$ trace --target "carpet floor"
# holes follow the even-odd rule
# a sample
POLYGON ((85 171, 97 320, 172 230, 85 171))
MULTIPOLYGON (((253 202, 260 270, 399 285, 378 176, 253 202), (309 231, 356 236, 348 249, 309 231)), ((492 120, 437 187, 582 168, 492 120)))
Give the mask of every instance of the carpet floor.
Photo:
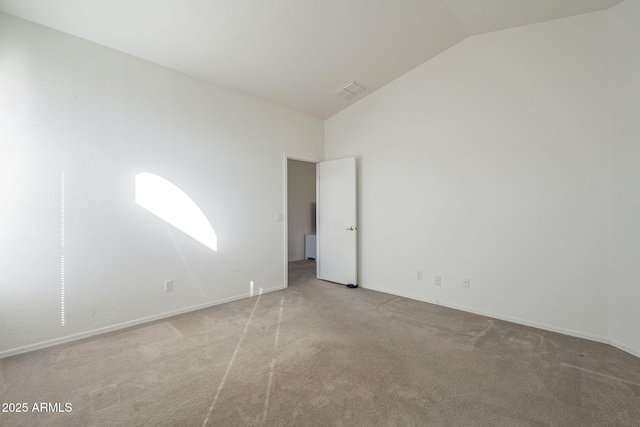
POLYGON ((286 289, 0 360, 0 402, 9 412, 0 412, 0 426, 444 426, 640 426, 640 359, 610 346, 360 288, 352 289, 315 279, 315 262, 303 261, 290 264, 290 282, 286 289), (14 412, 21 403, 27 403, 25 412, 14 412))

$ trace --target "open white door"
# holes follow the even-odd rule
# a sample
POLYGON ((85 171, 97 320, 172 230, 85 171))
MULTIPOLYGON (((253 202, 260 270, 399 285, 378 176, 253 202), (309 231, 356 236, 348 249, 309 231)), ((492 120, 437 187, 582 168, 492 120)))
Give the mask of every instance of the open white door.
POLYGON ((317 174, 317 278, 343 284, 357 284, 357 239, 356 158, 348 158, 317 163, 317 174))

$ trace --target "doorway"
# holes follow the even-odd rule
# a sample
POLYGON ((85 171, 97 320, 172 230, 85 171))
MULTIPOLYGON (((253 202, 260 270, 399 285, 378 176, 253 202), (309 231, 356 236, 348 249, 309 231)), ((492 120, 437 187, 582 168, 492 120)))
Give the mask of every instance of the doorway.
POLYGON ((285 178, 285 207, 287 211, 285 223, 285 286, 288 286, 289 263, 311 259, 318 279, 356 287, 358 283, 357 240, 357 193, 356 158, 352 157, 320 162, 289 157, 285 154, 284 162, 285 178), (306 171, 298 175, 298 169, 306 171), (316 253, 312 254, 315 242, 316 253))
POLYGON ((292 158, 286 158, 286 174, 287 214, 286 231, 287 249, 286 257, 288 269, 289 263, 302 261, 315 264, 316 256, 316 191, 317 187, 316 178, 316 163, 292 158))

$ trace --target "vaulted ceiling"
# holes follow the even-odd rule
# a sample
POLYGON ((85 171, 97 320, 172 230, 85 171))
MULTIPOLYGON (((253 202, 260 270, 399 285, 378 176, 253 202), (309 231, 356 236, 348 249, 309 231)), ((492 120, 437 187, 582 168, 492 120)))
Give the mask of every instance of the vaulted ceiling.
POLYGON ((606 9, 623 0, 108 0, 0 0, 1 11, 101 44, 203 80, 250 93, 320 118, 327 118, 469 36, 606 9), (334 90, 354 79, 369 89, 363 94, 350 100, 333 95, 334 90))

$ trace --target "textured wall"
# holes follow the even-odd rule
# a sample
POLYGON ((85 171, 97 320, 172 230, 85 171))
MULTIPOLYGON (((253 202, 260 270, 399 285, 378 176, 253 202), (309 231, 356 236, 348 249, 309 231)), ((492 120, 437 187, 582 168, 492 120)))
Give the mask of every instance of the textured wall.
POLYGON ((323 121, 250 96, 222 89, 101 46, 5 15, 0 13, 0 139, 2 146, 0 161, 2 212, 0 219, 0 356, 14 352, 192 308, 249 295, 252 280, 254 291, 280 289, 285 283, 284 222, 275 222, 276 213, 285 213, 283 156, 286 151, 318 159, 323 155, 323 121), (209 219, 219 238, 216 253, 134 204, 134 176, 141 172, 151 172, 171 181, 190 196, 209 219), (61 173, 65 182, 65 246, 61 248, 61 173), (65 265, 65 325, 61 327, 61 257, 65 265), (164 293, 163 281, 172 278, 174 291, 164 293))
POLYGON ((640 356, 640 262, 640 120, 640 42, 640 2, 628 0, 609 11, 610 53, 610 83, 612 88, 611 105, 611 169, 612 173, 611 192, 611 216, 612 236, 610 300, 610 334, 614 344, 640 356))
POLYGON ((605 12, 585 15, 471 37, 326 121, 325 144, 327 159, 359 156, 360 214, 359 223, 361 284, 367 287, 605 341, 607 333, 608 231, 608 134, 607 29, 605 12), (434 286, 434 276, 442 276, 442 286, 434 286), (470 278, 470 288, 463 288, 463 278, 470 278), (416 280, 416 271, 423 271, 423 280, 416 280))

